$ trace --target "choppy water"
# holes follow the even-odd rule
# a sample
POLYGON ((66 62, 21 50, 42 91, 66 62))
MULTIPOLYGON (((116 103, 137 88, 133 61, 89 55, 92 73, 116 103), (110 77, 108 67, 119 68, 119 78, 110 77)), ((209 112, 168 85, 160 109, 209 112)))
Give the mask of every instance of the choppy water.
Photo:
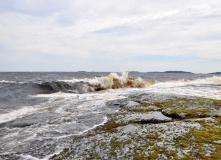
MULTIPOLYGON (((113 108, 107 107, 106 102, 127 97, 130 95, 152 92, 157 93, 189 95, 194 96, 216 99, 221 99, 221 75, 201 74, 155 73, 129 73, 129 77, 136 78, 140 77, 144 80, 149 81, 159 81, 152 85, 141 88, 127 88, 111 89, 105 88, 101 91, 96 91, 97 89, 92 87, 95 83, 101 86, 105 83, 113 83, 103 78, 110 73, 92 72, 58 73, 0 73, 0 157, 11 159, 47 159, 55 153, 59 153, 73 138, 86 132, 106 122, 108 114, 116 112, 119 108, 115 107, 113 108)), ((122 76, 119 82, 122 82, 124 77, 122 76)))

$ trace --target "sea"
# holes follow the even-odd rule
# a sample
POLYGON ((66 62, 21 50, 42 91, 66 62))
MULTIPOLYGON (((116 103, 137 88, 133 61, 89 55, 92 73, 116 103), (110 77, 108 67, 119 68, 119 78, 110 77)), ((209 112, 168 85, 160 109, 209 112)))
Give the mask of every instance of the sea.
POLYGON ((28 160, 48 159, 55 154, 59 154, 73 139, 86 133, 107 122, 107 115, 116 113, 120 108, 110 108, 106 104, 110 101, 127 98, 132 95, 136 95, 148 93, 171 94, 194 96, 207 98, 221 100, 221 74, 204 74, 182 73, 151 73, 129 72, 118 73, 100 72, 0 72, 0 159, 8 159, 13 160, 17 159, 28 160))

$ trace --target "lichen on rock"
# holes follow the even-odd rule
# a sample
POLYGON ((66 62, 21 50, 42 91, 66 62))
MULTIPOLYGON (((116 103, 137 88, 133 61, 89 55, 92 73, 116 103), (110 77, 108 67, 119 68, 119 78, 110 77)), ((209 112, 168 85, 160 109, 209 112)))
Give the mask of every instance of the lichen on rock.
POLYGON ((108 121, 103 125, 85 134, 74 139, 70 146, 58 155, 54 155, 51 159, 140 159, 212 159, 221 159, 221 118, 214 113, 219 113, 221 106, 220 107, 221 102, 217 100, 187 96, 170 95, 150 93, 135 96, 134 95, 122 100, 108 102, 107 105, 119 107, 119 111, 116 113, 108 115, 108 121))

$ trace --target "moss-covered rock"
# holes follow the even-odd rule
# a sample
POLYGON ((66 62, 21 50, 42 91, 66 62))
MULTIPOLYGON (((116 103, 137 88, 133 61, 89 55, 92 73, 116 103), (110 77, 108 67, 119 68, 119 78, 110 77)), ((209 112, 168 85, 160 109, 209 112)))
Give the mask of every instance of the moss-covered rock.
POLYGON ((114 114, 108 115, 108 121, 103 125, 79 137, 75 138, 71 144, 58 155, 54 155, 51 159, 132 159, 136 160, 149 159, 217 159, 221 159, 221 118, 215 116, 214 112, 219 111, 221 102, 217 100, 203 98, 171 95, 159 95, 153 93, 133 96, 118 103, 112 102, 107 104, 115 104, 119 105, 120 111, 114 114), (135 101, 140 103, 138 104, 125 107, 128 103, 125 101, 135 101), (160 117, 160 113, 164 113, 164 118, 160 117), (169 116, 176 119, 172 119, 165 116, 169 116))

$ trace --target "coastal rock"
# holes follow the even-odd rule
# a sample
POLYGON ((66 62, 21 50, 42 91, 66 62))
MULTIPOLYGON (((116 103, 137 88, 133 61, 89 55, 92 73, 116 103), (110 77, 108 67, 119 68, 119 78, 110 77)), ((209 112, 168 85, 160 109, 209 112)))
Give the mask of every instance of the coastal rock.
POLYGON ((109 115, 106 123, 85 135, 75 139, 70 147, 66 149, 58 155, 54 155, 51 159, 82 159, 82 157, 86 159, 220 159, 221 155, 221 151, 219 146, 221 137, 220 134, 221 130, 220 119, 215 117, 207 117, 212 110, 216 116, 220 101, 188 96, 165 95, 149 94, 147 95, 138 95, 126 99, 111 101, 105 104, 111 107, 117 107, 120 109, 115 114, 109 115), (155 110, 157 107, 158 111, 155 110))
POLYGON ((106 103, 107 106, 112 107, 123 107, 127 105, 128 103, 128 99, 126 98, 124 99, 122 99, 110 101, 106 103))
POLYGON ((210 114, 212 116, 217 117, 221 117, 221 108, 218 110, 212 110, 210 114))
POLYGON ((171 120, 163 120, 161 119, 151 118, 149 119, 143 119, 140 121, 136 121, 136 123, 145 124, 150 123, 155 124, 162 123, 171 122, 171 120))
POLYGON ((221 114, 215 114, 214 117, 221 117, 221 114))
POLYGON ((134 101, 128 101, 128 104, 124 107, 133 107, 139 105, 139 103, 134 101))
POLYGON ((174 119, 184 119, 189 115, 186 113, 175 113, 165 112, 164 110, 162 111, 163 115, 170 117, 174 119))
POLYGON ((157 123, 168 122, 172 120, 172 119, 166 116, 164 116, 161 112, 157 111, 152 111, 154 112, 140 113, 138 112, 126 114, 124 116, 124 121, 130 122, 128 121, 133 122, 133 121, 135 122, 146 123, 144 122, 149 123, 157 123))

